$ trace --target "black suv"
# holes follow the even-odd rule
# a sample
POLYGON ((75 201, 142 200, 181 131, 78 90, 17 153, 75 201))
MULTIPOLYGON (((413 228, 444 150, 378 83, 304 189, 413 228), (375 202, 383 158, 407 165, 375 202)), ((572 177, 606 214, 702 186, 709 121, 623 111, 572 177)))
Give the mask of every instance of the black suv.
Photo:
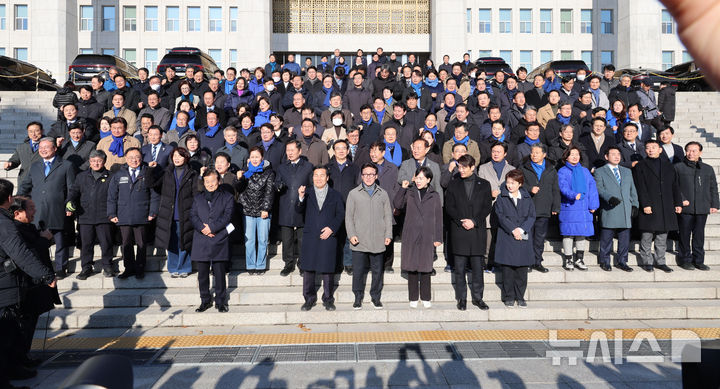
POLYGON ((540 74, 544 76, 544 72, 549 68, 553 69, 560 78, 568 76, 574 78, 578 70, 584 69, 589 76, 590 71, 586 63, 582 60, 559 60, 557 61, 553 61, 547 62, 539 66, 529 73, 527 77, 528 80, 532 80, 536 74, 540 74))
POLYGON ((507 64, 503 58, 497 57, 481 57, 476 60, 475 64, 478 68, 478 72, 484 70, 486 73, 486 79, 493 79, 497 71, 503 71, 507 75, 514 75, 512 68, 507 64))
POLYGON ((33 91, 38 90, 53 91, 57 91, 59 88, 54 79, 44 71, 31 64, 12 58, 4 56, 0 56, 0 76, 8 76, 12 78, 0 77, 0 90, 7 91, 33 91))
POLYGON ((124 59, 113 55, 89 54, 79 54, 68 68, 68 81, 72 82, 77 86, 90 84, 92 77, 96 75, 100 75, 106 77, 108 70, 112 67, 116 67, 118 72, 130 80, 137 79, 137 68, 124 59))
POLYGON ((219 69, 212 58, 209 55, 194 47, 177 47, 170 50, 162 59, 157 67, 157 73, 161 75, 165 73, 165 69, 169 66, 174 66, 177 76, 184 76, 186 67, 190 65, 203 72, 208 78, 212 77, 215 71, 219 69))

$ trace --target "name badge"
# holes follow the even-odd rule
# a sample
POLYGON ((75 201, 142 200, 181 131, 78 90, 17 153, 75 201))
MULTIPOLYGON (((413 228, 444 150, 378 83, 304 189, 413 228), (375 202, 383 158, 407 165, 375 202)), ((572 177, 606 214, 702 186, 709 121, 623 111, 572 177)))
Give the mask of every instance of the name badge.
POLYGON ((119 184, 128 184, 129 182, 129 177, 121 177, 119 180, 119 184))

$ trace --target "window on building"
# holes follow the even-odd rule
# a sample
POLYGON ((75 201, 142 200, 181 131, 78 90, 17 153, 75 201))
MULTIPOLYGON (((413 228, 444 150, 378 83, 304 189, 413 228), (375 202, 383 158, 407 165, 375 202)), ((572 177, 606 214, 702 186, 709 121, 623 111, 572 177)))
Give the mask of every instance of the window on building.
POLYGON ((601 34, 614 34, 614 29, 613 10, 611 9, 602 9, 601 12, 601 34))
POLYGON ((237 32, 238 28, 238 7, 230 7, 229 9, 230 29, 231 32, 237 32))
POLYGON ((572 50, 562 50, 561 53, 561 60, 571 60, 575 59, 573 57, 574 55, 572 50))
POLYGON ((470 57, 471 61, 472 59, 472 50, 470 49, 469 48, 466 52, 470 57))
POLYGON ((512 51, 510 50, 500 50, 499 55, 500 57, 504 59, 507 64, 512 68, 513 67, 512 62, 512 51))
POLYGON ((134 66, 136 66, 136 62, 137 58, 136 59, 137 54, 136 49, 132 48, 134 49, 123 49, 123 58, 134 66))
MULTIPOLYGON (((28 30, 28 5, 15 5, 15 30, 28 30)), ((26 54, 27 54, 27 49, 24 49, 26 54)))
POLYGON ((80 6, 80 31, 93 31, 93 6, 80 6))
POLYGON ((479 20, 479 33, 491 33, 491 9, 480 9, 478 14, 479 20))
POLYGON ((159 28, 158 13, 158 6, 145 6, 145 31, 152 32, 157 32, 159 28))
POLYGON ((4 47, 0 47, 0 56, 5 56, 6 54, 6 49, 4 47))
MULTIPOLYGON (((6 25, 6 5, 2 4, 0 4, 0 30, 4 30, 7 28, 6 25)), ((4 52, 4 47, 3 50, 4 52)))
POLYGON ((230 62, 229 66, 232 67, 237 67, 237 62, 238 54, 237 49, 230 49, 229 52, 229 58, 230 62))
POLYGON ((540 9, 540 33, 552 34, 552 9, 540 9))
POLYGON ((115 55, 115 49, 109 48, 103 48, 101 52, 102 52, 103 55, 115 55))
POLYGON ((674 66, 674 52, 672 51, 662 51, 662 70, 665 70, 673 66, 674 66))
POLYGON ((532 60, 533 52, 530 50, 521 50, 520 53, 520 62, 519 66, 525 67, 529 71, 533 70, 532 60))
POLYGON ((593 68, 592 63, 592 51, 582 51, 581 54, 581 58, 586 64, 591 71, 592 71, 593 68))
POLYGON ((672 16, 670 15, 669 11, 665 10, 662 10, 662 33, 665 34, 673 34, 674 29, 672 16))
POLYGON ((145 67, 150 70, 151 73, 154 73, 157 67, 158 63, 158 50, 156 49, 145 49, 144 52, 145 59, 145 63, 144 67, 145 67))
POLYGON ((28 48, 14 48, 14 57, 19 60, 28 62, 28 48))
POLYGON ((115 6, 102 6, 103 18, 103 25, 102 30, 105 31, 111 31, 109 32, 115 31, 115 6))
POLYGON ((201 12, 200 7, 188 7, 187 13, 188 25, 188 31, 193 32, 199 32, 201 27, 201 12))
POLYGON ((466 11, 466 33, 471 33, 472 31, 472 10, 471 8, 467 8, 466 11))
POLYGON ((209 7, 208 11, 208 15, 209 31, 212 32, 218 32, 222 31, 222 7, 209 7))
POLYGON ((173 32, 180 32, 180 11, 178 6, 167 6, 166 9, 166 31, 173 32))
POLYGON ((607 65, 615 64, 614 63, 614 52, 612 51, 601 51, 601 68, 607 65))
POLYGON ((543 64, 549 62, 553 60, 553 51, 551 50, 542 50, 540 53, 540 62, 543 64))
POLYGON ((532 33, 532 9, 520 9, 520 33, 525 33, 529 34, 532 33))
POLYGON ((493 56, 492 55, 492 51, 490 50, 478 50, 478 58, 487 57, 493 56))
POLYGON ((582 9, 581 12, 581 23, 580 25, 581 33, 592 34, 592 9, 582 9))
POLYGON ((124 6, 123 9, 124 31, 136 31, 137 29, 136 23, 137 23, 136 19, 136 15, 137 11, 135 6, 124 6))
POLYGON ((80 48, 79 50, 79 54, 93 54, 94 52, 95 51, 91 48, 80 48))
POLYGON ((573 20, 572 9, 561 9, 560 18, 560 32, 564 34, 569 34, 573 33, 573 20))
POLYGON ((218 68, 222 68, 222 50, 220 49, 210 49, 209 48, 208 53, 210 56, 214 61, 218 67, 218 68))
POLYGON ((512 9, 499 9, 499 33, 512 33, 512 9))
POLYGON ((691 55, 690 55, 688 51, 683 51, 682 54, 682 61, 683 63, 692 61, 693 59, 691 55))

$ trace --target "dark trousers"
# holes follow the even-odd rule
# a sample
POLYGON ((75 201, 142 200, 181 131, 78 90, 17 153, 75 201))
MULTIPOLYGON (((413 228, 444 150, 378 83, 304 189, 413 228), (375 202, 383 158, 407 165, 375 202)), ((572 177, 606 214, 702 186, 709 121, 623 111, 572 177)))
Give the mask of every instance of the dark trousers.
POLYGON ((81 238, 81 265, 83 270, 88 269, 92 269, 94 252, 94 242, 97 237, 101 250, 101 262, 104 270, 112 270, 112 233, 110 224, 103 224, 92 225, 88 224, 81 224, 78 226, 81 238))
POLYGON ((391 269, 393 268, 394 258, 394 239, 392 239, 390 244, 386 246, 386 250, 383 254, 384 269, 391 269))
POLYGON ((31 349, 35 331, 36 329, 39 316, 35 314, 23 314, 19 320, 20 330, 20 334, 14 346, 13 356, 14 360, 10 365, 15 365, 19 364, 26 359, 31 349))
POLYGON ((0 337, 0 386, 4 387, 9 385, 8 377, 14 356, 14 350, 16 350, 17 344, 21 339, 21 333, 20 324, 17 315, 18 310, 13 305, 13 308, 6 307, 0 308, 0 334, 3 334, 0 337))
POLYGON ((210 283, 210 268, 212 267, 214 282, 215 302, 216 306, 223 305, 227 302, 226 265, 227 267, 227 261, 219 261, 217 262, 196 262, 198 274, 198 281, 201 300, 203 304, 211 302, 210 283))
POLYGON ((618 229, 602 228, 600 232, 599 253, 599 264, 605 264, 610 265, 610 254, 612 250, 613 237, 617 234, 618 243, 618 247, 615 258, 614 263, 615 266, 622 264, 627 265, 628 253, 630 241, 630 229, 618 229))
POLYGON ((314 304, 317 300, 316 277, 319 274, 323 287, 322 301, 325 303, 334 303, 334 273, 317 273, 313 271, 304 271, 303 276, 303 295, 306 303, 314 304))
POLYGON ((480 301, 483 299, 484 287, 484 279, 483 268, 484 260, 483 256, 466 256, 454 254, 454 261, 455 265, 453 270, 455 277, 455 296, 456 300, 467 300, 467 282, 466 277, 470 277, 470 285, 472 301, 480 301), (467 274, 466 269, 469 263, 473 274, 467 274))
POLYGON ((372 280, 371 284, 370 295, 373 301, 380 301, 383 285, 383 275, 384 277, 383 266, 384 256, 383 252, 379 253, 372 253, 353 251, 352 254, 353 274, 352 289, 356 300, 362 300, 364 296, 368 270, 372 273, 372 280))
POLYGON ((495 264, 495 247, 497 240, 497 227, 492 227, 486 229, 488 235, 487 239, 488 239, 487 251, 488 267, 493 267, 495 264))
POLYGON ((419 297, 423 301, 431 301, 431 272, 415 272, 407 271, 408 281, 408 289, 409 301, 417 301, 419 297))
POLYGON ((55 243, 55 260, 54 267, 55 271, 60 271, 68 267, 69 247, 72 243, 71 241, 67 239, 67 236, 64 230, 53 230, 55 229, 49 231, 53 234, 53 236, 55 243))
POLYGON ((302 245, 302 239, 303 229, 302 227, 280 226, 280 230, 282 243, 282 258, 286 265, 295 265, 298 261, 300 257, 300 252, 302 245))
POLYGON ((120 229, 122 240, 121 246, 123 258, 123 263, 126 271, 141 273, 144 272, 146 261, 146 225, 132 225, 130 226, 119 226, 120 229), (135 255, 134 246, 137 245, 137 255, 135 255))
POLYGON ((537 217, 534 224, 533 233, 533 246, 535 257, 535 265, 541 265, 543 260, 543 256, 545 239, 548 227, 549 218, 545 217, 537 217))
POLYGON ((527 282, 528 266, 516 266, 502 265, 502 301, 505 302, 524 301, 524 296, 527 286, 527 282))
POLYGON ((685 263, 704 264, 704 257, 705 253, 704 246, 704 231, 708 215, 700 215, 678 214, 679 232, 678 250, 680 255, 680 264, 685 263))

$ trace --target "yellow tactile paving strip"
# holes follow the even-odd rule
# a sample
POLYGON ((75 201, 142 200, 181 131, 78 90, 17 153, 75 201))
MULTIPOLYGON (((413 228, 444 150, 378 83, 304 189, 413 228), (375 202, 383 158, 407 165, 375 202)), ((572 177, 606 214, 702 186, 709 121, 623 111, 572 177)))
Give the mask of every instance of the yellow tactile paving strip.
MULTIPOLYGON (((68 336, 47 339, 45 346, 47 350, 90 350, 113 349, 147 349, 197 347, 225 347, 259 345, 316 344, 351 343, 423 342, 486 341, 542 341, 550 339, 550 330, 456 330, 377 332, 320 333, 262 334, 198 335, 176 336, 103 337, 83 338, 68 336)), ((603 332, 608 339, 614 339, 616 331, 622 331, 623 339, 634 339, 639 332, 650 332, 658 339, 670 339, 672 330, 686 330, 694 332, 701 339, 720 339, 720 328, 663 328, 657 329, 641 328, 619 329, 600 329, 580 328, 557 330, 557 340, 589 340, 593 333, 603 332)), ((38 350, 43 347, 43 339, 34 339, 32 348, 38 350)))

